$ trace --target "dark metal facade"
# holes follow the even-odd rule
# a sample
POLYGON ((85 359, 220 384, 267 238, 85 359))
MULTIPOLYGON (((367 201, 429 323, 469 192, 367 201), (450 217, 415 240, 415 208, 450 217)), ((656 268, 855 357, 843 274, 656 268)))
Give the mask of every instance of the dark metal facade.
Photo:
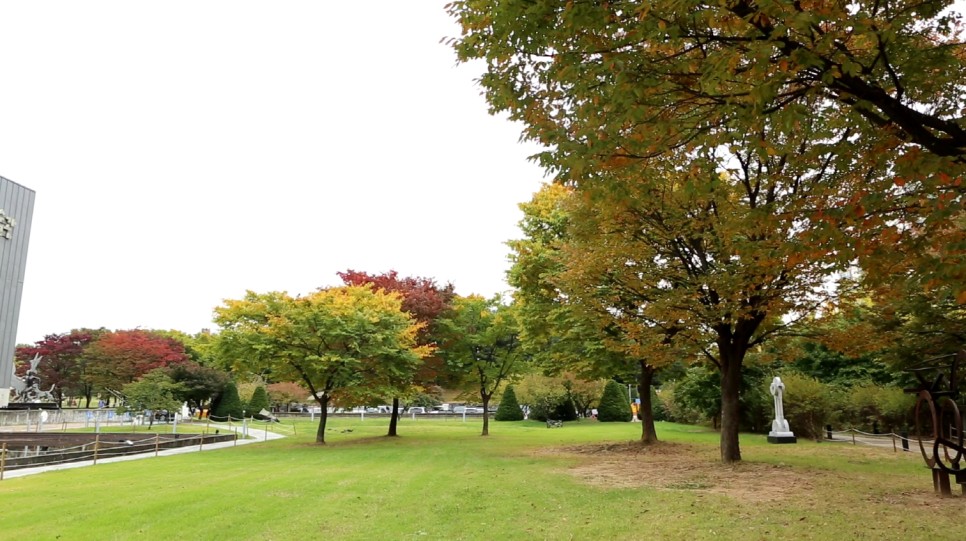
POLYGON ((13 364, 21 299, 24 281, 27 254, 35 196, 36 192, 0 176, 0 248, 0 406, 5 406, 12 380, 13 364))

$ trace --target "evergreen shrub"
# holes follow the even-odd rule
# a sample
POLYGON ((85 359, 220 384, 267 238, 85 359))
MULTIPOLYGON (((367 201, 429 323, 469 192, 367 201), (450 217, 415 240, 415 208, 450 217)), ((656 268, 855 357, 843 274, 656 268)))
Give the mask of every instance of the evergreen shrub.
POLYGON ((628 422, 632 420, 632 415, 630 405, 625 389, 615 381, 611 380, 606 385, 602 395, 598 409, 598 420, 602 422, 628 422))
POLYGON ((259 386, 254 391, 247 408, 248 412, 252 415, 258 415, 261 410, 269 410, 270 406, 269 398, 266 390, 263 386, 259 386))
POLYGON ((229 416, 235 419, 242 418, 244 407, 238 393, 237 387, 234 382, 229 382, 225 387, 220 396, 212 412, 211 417, 213 421, 221 421, 226 420, 229 416))
POLYGON ((508 385, 504 392, 500 403, 494 416, 495 421, 519 421, 523 420, 524 416, 517 399, 512 385, 508 385))

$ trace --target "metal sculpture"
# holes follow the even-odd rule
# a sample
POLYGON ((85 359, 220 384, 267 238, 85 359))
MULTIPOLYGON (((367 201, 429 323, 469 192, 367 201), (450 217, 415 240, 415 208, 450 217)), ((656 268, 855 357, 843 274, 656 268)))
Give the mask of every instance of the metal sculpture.
POLYGON ((27 371, 24 378, 21 378, 14 373, 11 386, 12 390, 16 392, 16 399, 12 402, 25 403, 32 403, 53 401, 55 398, 53 394, 55 385, 51 385, 50 389, 46 391, 40 388, 40 380, 38 367, 42 357, 37 355, 29 361, 31 366, 27 371))
POLYGON ((918 396, 915 408, 916 437, 925 463, 932 473, 934 490, 943 496, 952 496, 951 480, 960 485, 966 495, 966 463, 966 447, 964 447, 963 416, 957 403, 960 393, 957 369, 966 363, 966 350, 955 354, 931 359, 910 370, 919 381, 919 387, 905 390, 918 396))

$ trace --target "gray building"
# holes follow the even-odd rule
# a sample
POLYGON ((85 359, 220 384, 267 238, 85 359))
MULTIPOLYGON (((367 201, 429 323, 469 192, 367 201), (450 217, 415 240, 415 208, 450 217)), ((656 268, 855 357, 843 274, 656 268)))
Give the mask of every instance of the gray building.
POLYGON ((0 176, 0 407, 8 406, 13 378, 13 365, 29 238, 35 196, 36 192, 0 176))

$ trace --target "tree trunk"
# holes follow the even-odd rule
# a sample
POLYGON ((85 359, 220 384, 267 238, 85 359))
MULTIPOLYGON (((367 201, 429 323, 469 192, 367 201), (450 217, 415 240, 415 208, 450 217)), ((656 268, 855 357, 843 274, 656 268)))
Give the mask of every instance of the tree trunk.
POLYGON ((315 400, 321 405, 320 422, 316 438, 316 443, 325 444, 325 432, 328 410, 327 406, 329 399, 327 392, 321 398, 317 396, 315 400))
POLYGON ((640 399, 640 406, 638 412, 638 416, 642 424, 642 432, 641 441, 645 444, 652 444, 658 442, 654 421, 653 410, 653 405, 651 399, 651 390, 655 369, 642 360, 640 362, 640 370, 638 382, 638 391, 640 399))
POLYGON ((722 350, 721 355, 721 427, 720 446, 721 458, 724 463, 733 463, 741 460, 739 441, 740 401, 740 389, 743 354, 736 354, 732 351, 722 350))
POLYGON ((389 427, 388 431, 387 436, 394 437, 398 435, 397 432, 398 415, 399 405, 399 397, 394 397, 392 401, 392 410, 391 414, 389 427))
POLYGON ((487 436, 489 435, 488 431, 489 415, 488 411, 489 401, 492 394, 487 394, 481 393, 481 395, 483 406, 483 427, 482 431, 481 436, 487 436))

